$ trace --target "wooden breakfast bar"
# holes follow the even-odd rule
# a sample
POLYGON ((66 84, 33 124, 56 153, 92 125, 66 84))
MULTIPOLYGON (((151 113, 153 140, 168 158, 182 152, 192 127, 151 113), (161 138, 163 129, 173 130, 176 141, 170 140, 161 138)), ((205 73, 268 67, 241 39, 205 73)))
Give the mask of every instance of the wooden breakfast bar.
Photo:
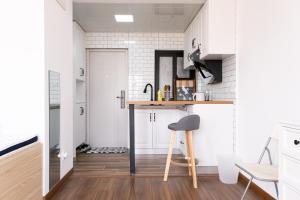
POLYGON ((153 106, 154 107, 163 106, 161 107, 180 106, 185 106, 199 104, 233 104, 233 101, 128 101, 127 103, 129 107, 129 127, 130 147, 130 172, 131 174, 135 174, 136 170, 135 161, 135 118, 134 114, 135 109, 139 107, 139 106, 147 108, 147 106, 149 107, 153 106))

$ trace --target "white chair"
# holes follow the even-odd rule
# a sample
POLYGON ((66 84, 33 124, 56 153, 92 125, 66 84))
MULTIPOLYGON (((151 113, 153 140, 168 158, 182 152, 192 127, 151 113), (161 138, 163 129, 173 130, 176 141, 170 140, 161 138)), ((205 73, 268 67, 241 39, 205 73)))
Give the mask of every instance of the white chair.
POLYGON ((267 182, 273 182, 275 187, 277 198, 278 200, 278 167, 273 165, 273 163, 270 152, 269 145, 271 141, 276 141, 274 142, 278 143, 279 133, 280 127, 276 126, 272 134, 268 139, 261 154, 257 163, 250 163, 240 162, 236 163, 236 166, 241 170, 250 176, 250 179, 248 184, 241 198, 241 200, 243 200, 250 185, 253 180, 254 179, 267 182), (267 152, 269 160, 270 165, 261 164, 261 162, 266 152, 267 152))

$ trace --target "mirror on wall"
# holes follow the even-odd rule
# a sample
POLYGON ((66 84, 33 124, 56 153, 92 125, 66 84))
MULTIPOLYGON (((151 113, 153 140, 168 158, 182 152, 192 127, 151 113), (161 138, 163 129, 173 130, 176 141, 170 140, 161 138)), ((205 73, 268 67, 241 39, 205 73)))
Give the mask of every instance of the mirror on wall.
POLYGON ((60 75, 58 72, 50 71, 48 72, 49 88, 49 189, 51 189, 60 179, 60 160, 59 156, 60 150, 60 75))

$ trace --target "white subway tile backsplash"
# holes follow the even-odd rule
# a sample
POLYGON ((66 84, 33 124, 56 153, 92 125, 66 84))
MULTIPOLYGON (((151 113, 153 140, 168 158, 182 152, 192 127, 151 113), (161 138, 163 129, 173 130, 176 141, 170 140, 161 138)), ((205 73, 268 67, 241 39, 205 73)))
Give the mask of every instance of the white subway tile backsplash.
POLYGON ((144 94, 143 91, 145 84, 148 83, 154 84, 154 50, 183 50, 183 46, 184 36, 182 33, 86 33, 86 48, 128 48, 129 54, 129 99, 140 100, 145 100, 149 98, 149 94, 144 94))
POLYGON ((231 100, 235 101, 236 79, 236 60, 235 56, 231 56, 231 57, 224 59, 222 64, 223 66, 222 68, 223 72, 222 83, 205 85, 199 73, 198 72, 196 76, 197 78, 197 87, 198 91, 204 91, 208 90, 212 91, 214 101, 215 100, 231 100))

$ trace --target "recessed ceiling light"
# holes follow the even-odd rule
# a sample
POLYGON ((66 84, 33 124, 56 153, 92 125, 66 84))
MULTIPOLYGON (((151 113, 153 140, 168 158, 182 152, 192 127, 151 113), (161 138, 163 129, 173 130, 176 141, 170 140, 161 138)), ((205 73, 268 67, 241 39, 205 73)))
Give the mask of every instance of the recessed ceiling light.
POLYGON ((115 15, 115 20, 118 22, 133 22, 134 20, 133 15, 115 15))

